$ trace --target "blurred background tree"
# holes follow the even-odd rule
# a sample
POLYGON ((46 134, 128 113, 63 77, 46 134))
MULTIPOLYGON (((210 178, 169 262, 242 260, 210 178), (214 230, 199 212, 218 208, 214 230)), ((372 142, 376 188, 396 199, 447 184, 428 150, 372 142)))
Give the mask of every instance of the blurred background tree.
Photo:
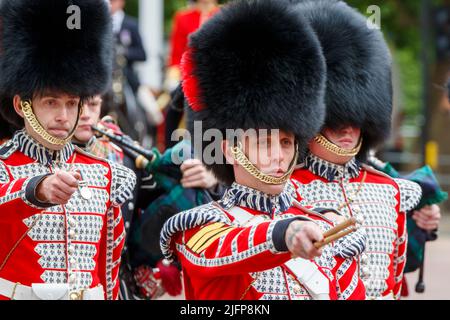
MULTIPOLYGON (((138 15, 139 9, 139 0, 127 0, 126 3, 125 10, 127 14, 137 18, 139 14, 138 15)), ((153 0, 149 0, 151 1, 153 0)), ((169 0, 171 1, 173 0, 169 0)))
POLYGON ((188 5, 188 1, 186 0, 164 0, 164 18, 165 24, 164 28, 165 38, 168 38, 171 32, 172 28, 172 18, 173 18, 176 11, 188 5))

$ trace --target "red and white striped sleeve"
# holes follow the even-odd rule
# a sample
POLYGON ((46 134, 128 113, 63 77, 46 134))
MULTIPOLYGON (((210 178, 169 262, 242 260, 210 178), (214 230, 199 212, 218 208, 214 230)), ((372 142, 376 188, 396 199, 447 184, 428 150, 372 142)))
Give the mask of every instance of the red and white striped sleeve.
POLYGON ((263 222, 257 225, 248 227, 235 227, 222 222, 214 222, 181 232, 175 238, 174 245, 178 256, 184 268, 189 269, 191 273, 197 273, 203 276, 217 276, 238 274, 261 271, 273 268, 289 260, 291 256, 287 249, 284 239, 285 232, 292 219, 279 221, 263 222))

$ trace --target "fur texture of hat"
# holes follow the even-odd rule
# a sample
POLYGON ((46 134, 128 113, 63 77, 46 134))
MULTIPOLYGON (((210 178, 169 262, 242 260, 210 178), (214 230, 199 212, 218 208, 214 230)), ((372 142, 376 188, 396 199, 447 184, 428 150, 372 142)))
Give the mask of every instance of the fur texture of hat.
MULTIPOLYGON (((51 90, 81 97, 87 97, 103 93, 109 84, 112 71, 112 49, 113 45, 111 19, 108 5, 105 0, 15 0, 11 1, 3 1, 0 7, 0 20, 2 20, 2 46, 3 50, 0 54, 0 94, 12 97, 19 94, 22 99, 32 99, 36 94, 51 90), (76 24, 70 24, 76 21, 80 21, 79 30, 76 24)), ((14 118, 15 110, 3 110, 4 116, 9 119, 14 118)))
MULTIPOLYGON (((221 130, 224 134, 226 129, 280 129, 294 134, 301 149, 306 148, 307 142, 320 130, 324 120, 324 98, 326 74, 325 63, 318 40, 308 23, 293 10, 289 4, 278 0, 252 0, 248 1, 234 1, 224 7, 190 38, 189 47, 183 58, 182 65, 182 80, 184 94, 192 112, 192 121, 202 121, 203 130, 214 128, 221 130)), ((226 165, 211 165, 209 166, 220 180, 230 183, 234 180, 230 166, 226 165)))
POLYGON ((392 102, 391 59, 390 51, 381 31, 373 27, 369 27, 367 18, 363 15, 342 1, 324 0, 294 1, 299 3, 293 6, 301 16, 307 19, 318 36, 327 64, 326 113, 325 127, 336 128, 349 124, 362 128, 363 145, 358 157, 364 159, 368 151, 381 143, 389 136, 391 125, 392 102))

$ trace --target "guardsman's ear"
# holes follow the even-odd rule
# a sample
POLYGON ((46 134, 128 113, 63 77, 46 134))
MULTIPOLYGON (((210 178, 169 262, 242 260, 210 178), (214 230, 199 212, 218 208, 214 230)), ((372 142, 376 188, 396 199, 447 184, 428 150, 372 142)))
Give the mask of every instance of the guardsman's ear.
POLYGON ((21 117, 24 118, 24 116, 21 105, 22 100, 20 96, 19 95, 15 95, 13 99, 13 103, 15 112, 21 117))

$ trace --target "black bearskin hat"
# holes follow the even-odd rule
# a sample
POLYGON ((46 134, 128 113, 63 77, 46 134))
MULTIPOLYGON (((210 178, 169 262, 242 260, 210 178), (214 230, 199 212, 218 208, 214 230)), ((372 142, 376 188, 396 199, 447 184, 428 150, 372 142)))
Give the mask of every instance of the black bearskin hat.
MULTIPOLYGON (((305 149, 307 142, 322 128, 324 117, 324 95, 326 75, 325 62, 316 36, 308 24, 284 1, 274 0, 234 1, 224 7, 190 38, 189 47, 182 60, 182 84, 186 99, 193 112, 193 120, 202 122, 202 130, 214 128, 221 130, 225 136, 225 129, 281 129, 287 132, 294 133, 301 149, 305 149)), ((208 165, 220 180, 229 183, 234 180, 231 165, 208 165)))
MULTIPOLYGON (((37 93, 41 93, 48 89, 74 95, 83 98, 99 94, 107 89, 112 71, 112 32, 111 19, 108 4, 105 0, 14 0, 3 1, 0 7, 0 19, 2 23, 2 46, 3 50, 0 54, 0 95, 11 96, 20 95, 22 99, 30 99, 37 93), (79 21, 80 25, 70 24, 79 21)), ((5 111, 2 107, 3 116, 17 125, 23 126, 23 122, 12 109, 5 111)))
POLYGON ((358 158, 365 159, 368 151, 382 142, 389 136, 391 125, 392 100, 391 65, 391 56, 387 45, 380 30, 368 27, 367 18, 342 1, 325 0, 301 1, 294 7, 301 16, 307 19, 316 33, 321 44, 327 65, 326 114, 325 126, 332 128, 337 128, 343 125, 352 124, 362 129, 363 144, 358 158))
MULTIPOLYGON (((4 119, 3 115, 0 113, 0 140, 4 140, 12 138, 13 135, 15 131, 21 129, 21 128, 15 126, 10 123, 4 119)), ((13 109, 12 100, 11 98, 4 96, 0 96, 0 108, 7 108, 12 110, 13 109)))

